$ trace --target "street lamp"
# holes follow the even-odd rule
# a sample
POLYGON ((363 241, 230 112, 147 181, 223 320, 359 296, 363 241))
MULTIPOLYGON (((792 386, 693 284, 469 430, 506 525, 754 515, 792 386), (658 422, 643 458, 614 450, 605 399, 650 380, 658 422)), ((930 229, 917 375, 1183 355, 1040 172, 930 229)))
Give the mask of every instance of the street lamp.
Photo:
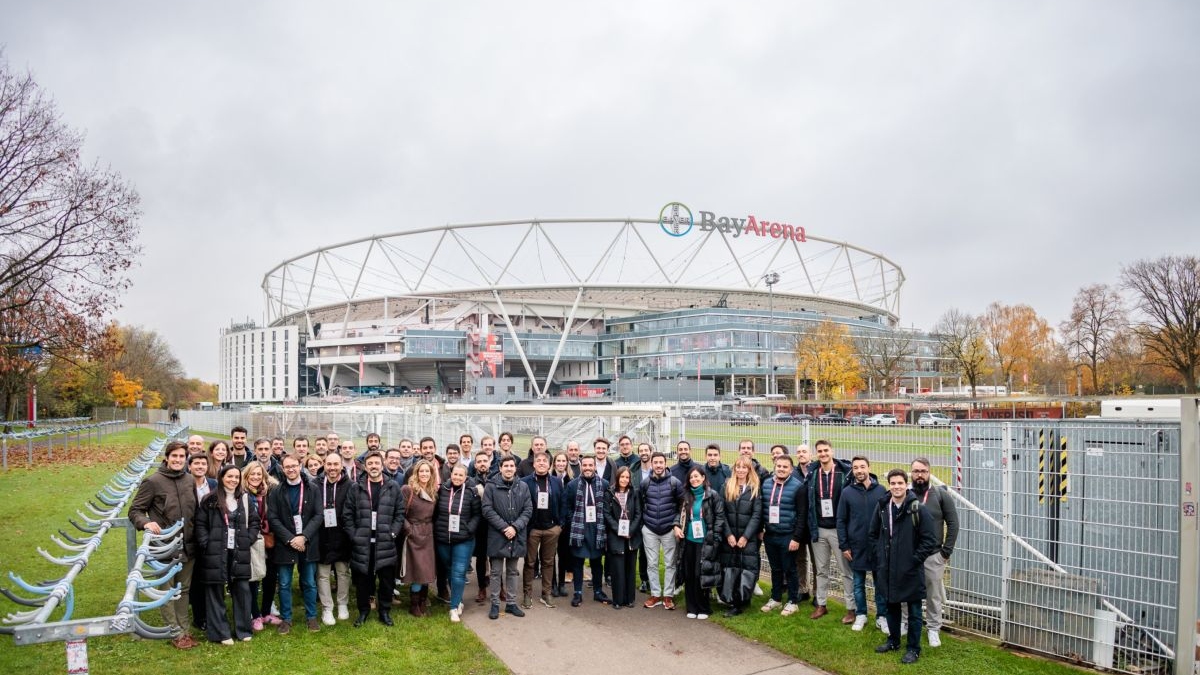
POLYGON ((773 300, 773 287, 780 279, 780 275, 776 272, 772 271, 761 277, 768 287, 769 293, 769 324, 770 330, 768 334, 769 358, 767 376, 767 394, 772 396, 775 392, 774 383, 774 323, 773 300))

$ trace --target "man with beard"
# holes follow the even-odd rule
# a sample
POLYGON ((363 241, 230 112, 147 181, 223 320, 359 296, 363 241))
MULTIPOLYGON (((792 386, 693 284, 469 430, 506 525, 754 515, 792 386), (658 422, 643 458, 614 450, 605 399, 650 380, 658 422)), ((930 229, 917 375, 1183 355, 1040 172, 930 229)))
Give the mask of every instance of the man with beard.
POLYGON ((691 458, 691 449, 690 442, 681 439, 677 444, 677 463, 671 467, 670 473, 682 484, 687 484, 687 472, 695 465, 691 458))
POLYGON ((634 445, 632 439, 627 435, 623 435, 618 438, 618 456, 615 461, 617 468, 624 467, 629 467, 631 471, 631 481, 633 475, 640 471, 640 456, 634 452, 634 445))
POLYGON ((933 486, 930 482, 930 461, 925 457, 914 459, 911 465, 912 490, 928 511, 937 542, 938 548, 926 558, 924 563, 926 590, 926 609, 925 626, 928 632, 929 647, 940 647, 940 630, 942 626, 942 610, 945 600, 944 571, 955 546, 959 531, 959 524, 955 502, 946 486, 933 486))
POLYGON ((887 598, 888 641, 876 648, 878 654, 900 649, 901 611, 906 604, 908 612, 907 649, 900 662, 911 665, 919 659, 922 624, 922 601, 925 595, 924 561, 938 549, 937 540, 928 510, 913 493, 908 490, 906 473, 901 469, 893 469, 886 474, 891 498, 878 503, 871 521, 869 542, 874 552, 877 587, 887 598))
POLYGON ((592 571, 593 595, 594 601, 605 604, 612 602, 603 591, 604 578, 602 558, 607 539, 603 517, 604 505, 608 490, 608 482, 597 473, 594 456, 588 455, 581 458, 582 474, 567 486, 564 497, 565 515, 564 522, 568 523, 571 551, 576 560, 573 575, 574 595, 570 605, 577 607, 582 603, 583 573, 583 561, 589 560, 592 571))
POLYGON ((321 486, 323 527, 319 540, 320 555, 317 568, 318 597, 322 610, 322 622, 329 626, 335 625, 334 604, 331 585, 331 576, 336 578, 337 592, 337 620, 349 620, 348 605, 351 580, 349 565, 351 549, 351 543, 340 523, 351 482, 343 472, 342 459, 339 454, 328 454, 325 459, 323 476, 318 479, 321 486))
POLYGON ((482 512, 488 527, 487 549, 491 571, 490 592, 491 604, 489 619, 497 619, 499 615, 501 587, 503 586, 508 600, 505 609, 506 614, 518 617, 525 616, 516 601, 521 574, 521 559, 527 552, 527 531, 534 507, 527 485, 516 478, 516 458, 508 454, 502 459, 498 474, 488 481, 484 490, 482 512))
POLYGON ((684 496, 684 484, 667 471, 665 454, 656 452, 651 455, 652 476, 639 487, 643 513, 643 541, 649 574, 650 596, 642 606, 649 609, 661 604, 668 610, 674 609, 677 540, 674 534, 674 528, 684 496), (659 567, 660 559, 663 563, 663 574, 660 581, 659 567))
POLYGON ((721 451, 719 445, 715 443, 706 445, 705 454, 706 461, 704 471, 709 486, 718 494, 723 494, 725 483, 731 475, 731 467, 721 462, 721 451))
MULTIPOLYGON (((886 498, 888 491, 883 488, 870 472, 869 462, 865 456, 856 456, 851 461, 852 481, 844 488, 838 508, 836 524, 841 555, 852 570, 854 608, 849 608, 842 620, 843 624, 853 624, 852 630, 861 631, 867 622, 866 573, 872 569, 869 546, 869 532, 871 520, 880 501, 886 498)), ((877 613, 877 626, 886 633, 887 599, 880 589, 876 578, 875 602, 877 613)))
POLYGON ((563 519, 561 506, 564 488, 560 478, 550 474, 551 459, 547 453, 541 452, 533 456, 533 474, 522 479, 526 484, 531 495, 534 509, 530 520, 523 578, 523 606, 527 609, 533 606, 533 583, 536 570, 541 569, 541 586, 540 603, 548 608, 554 608, 552 589, 554 574, 554 562, 563 519))
POLYGON ((355 588, 358 613, 354 626, 361 627, 369 615, 371 596, 377 597, 379 621, 388 627, 394 625, 390 615, 398 561, 398 544, 404 523, 404 510, 401 486, 394 481, 385 480, 383 474, 383 457, 376 451, 369 452, 365 460, 364 474, 365 480, 351 485, 342 513, 342 528, 351 541, 351 570, 355 588))
POLYGON ((231 430, 230 455, 229 461, 239 468, 243 466, 249 461, 246 444, 248 432, 245 427, 239 426, 235 426, 231 430))
POLYGON ((827 600, 831 565, 835 560, 843 578, 844 588, 853 588, 853 581, 848 562, 840 553, 836 525, 837 510, 844 486, 848 479, 850 468, 846 463, 835 459, 831 442, 819 439, 815 444, 818 460, 809 480, 809 526, 817 578, 815 598, 816 608, 809 618, 816 620, 828 613, 827 600))

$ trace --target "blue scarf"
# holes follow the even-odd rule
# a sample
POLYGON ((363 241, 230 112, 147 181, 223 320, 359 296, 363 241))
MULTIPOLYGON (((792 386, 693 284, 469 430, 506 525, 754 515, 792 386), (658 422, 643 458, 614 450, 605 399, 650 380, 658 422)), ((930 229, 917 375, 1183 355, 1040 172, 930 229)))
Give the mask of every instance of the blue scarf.
POLYGON ((570 546, 584 546, 586 528, 590 526, 596 527, 596 546, 598 550, 605 550, 606 542, 605 525, 601 500, 607 487, 606 482, 596 474, 590 482, 581 477, 575 496, 570 532, 570 546), (586 523, 586 504, 588 489, 590 484, 596 510, 596 523, 586 523))

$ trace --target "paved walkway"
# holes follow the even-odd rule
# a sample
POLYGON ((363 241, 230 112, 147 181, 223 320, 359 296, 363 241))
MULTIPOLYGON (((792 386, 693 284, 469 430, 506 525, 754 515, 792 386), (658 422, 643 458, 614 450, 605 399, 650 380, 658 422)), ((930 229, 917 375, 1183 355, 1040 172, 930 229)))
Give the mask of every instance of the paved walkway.
MULTIPOLYGON (((682 610, 667 611, 660 607, 650 610, 640 607, 618 610, 590 601, 590 591, 581 607, 572 608, 568 598, 556 598, 556 609, 549 609, 536 602, 523 619, 502 614, 498 620, 487 619, 487 605, 477 605, 468 597, 464 621, 515 675, 611 675, 616 661, 636 656, 636 663, 627 663, 641 675, 667 675, 675 672, 693 675, 824 675, 821 671, 774 650, 741 638, 710 621, 688 620, 682 610), (599 638, 614 649, 605 654, 593 647, 599 638)), ((638 603, 644 601, 646 595, 638 594, 638 603)))

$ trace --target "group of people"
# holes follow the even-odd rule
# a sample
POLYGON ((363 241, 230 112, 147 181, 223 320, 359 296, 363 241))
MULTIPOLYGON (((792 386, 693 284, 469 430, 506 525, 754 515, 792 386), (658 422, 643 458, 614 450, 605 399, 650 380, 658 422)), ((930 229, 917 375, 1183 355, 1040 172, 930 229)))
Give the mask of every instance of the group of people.
POLYGON ((384 452, 379 434, 367 435, 365 452, 333 433, 314 439, 294 438, 289 452, 283 438, 260 438, 247 448, 247 430, 235 426, 228 443, 195 436, 168 444, 162 467, 143 482, 129 510, 133 525, 154 534, 183 520, 182 597, 163 607, 165 622, 182 630, 174 645, 190 649, 188 609, 209 640, 231 645, 272 624, 285 635, 292 627, 292 580, 297 570, 308 630, 350 619, 349 596, 353 586, 357 628, 376 610, 378 620, 389 627, 397 582, 409 587, 409 613, 419 617, 429 614, 430 587, 449 606, 450 621, 461 620, 468 569, 474 563, 480 590, 474 601, 488 606, 488 618, 520 617, 537 602, 548 609, 567 596, 575 608, 584 601, 585 562, 590 573, 592 600, 618 610, 635 607, 638 588, 648 595, 641 607, 674 610, 678 586, 683 585, 686 618, 707 620, 714 592, 731 617, 745 612, 757 591, 763 551, 770 567, 771 591, 761 610, 791 616, 811 596, 813 620, 825 617, 833 560, 854 598, 842 622, 859 632, 868 624, 866 574, 874 575, 877 626, 888 638, 876 651, 899 650, 901 636, 908 636, 903 662, 919 659, 923 627, 931 647, 940 645, 944 571, 959 532, 954 500, 944 488, 931 485, 928 459, 913 460, 910 473, 892 468, 881 485, 864 456, 838 460, 828 440, 797 448, 793 456, 785 445, 772 445, 770 465, 760 466, 752 440, 742 440, 733 465, 723 464, 720 446, 708 444, 702 462, 693 460, 690 442, 678 441, 673 462, 649 445, 621 435, 614 455, 606 438, 596 438, 587 453, 574 440, 552 455, 544 437, 535 436, 524 459, 513 454, 511 433, 481 437, 478 450, 468 433, 438 453, 435 439, 405 440, 384 452), (815 575, 812 596, 807 592, 809 561, 815 575), (226 609, 226 593, 232 600, 232 627, 226 609))

